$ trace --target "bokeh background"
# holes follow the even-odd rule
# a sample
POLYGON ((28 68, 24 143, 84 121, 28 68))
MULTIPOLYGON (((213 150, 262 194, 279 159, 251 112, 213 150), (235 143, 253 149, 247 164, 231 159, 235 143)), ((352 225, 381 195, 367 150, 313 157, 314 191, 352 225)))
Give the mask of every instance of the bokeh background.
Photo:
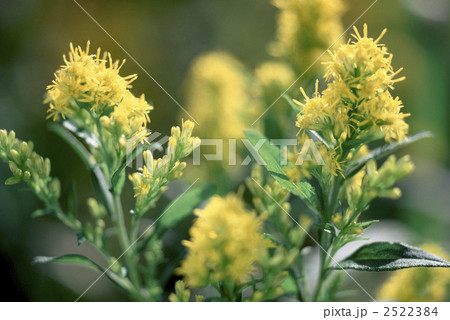
MULTIPOLYGON (((405 111, 413 114, 408 120, 412 133, 430 129, 436 138, 420 142, 404 151, 411 154, 417 168, 414 174, 402 182, 403 198, 395 201, 375 201, 366 216, 384 220, 366 234, 373 239, 403 240, 416 245, 434 241, 450 252, 450 206, 449 57, 449 0, 380 0, 355 24, 359 27, 367 21, 371 35, 377 35, 385 26, 389 31, 383 40, 394 55, 394 68, 404 67, 405 81, 397 84, 395 92, 404 101, 405 111)), ((89 176, 72 151, 47 129, 46 108, 42 103, 46 87, 52 80, 54 71, 62 64, 62 54, 68 51, 69 41, 84 46, 89 39, 93 46, 110 51, 115 58, 128 58, 121 75, 139 73, 132 92, 145 94, 156 108, 151 114, 151 130, 168 134, 171 125, 178 124, 182 117, 187 118, 175 103, 120 49, 118 45, 71 0, 0 0, 0 128, 14 130, 21 139, 34 141, 38 152, 53 161, 52 173, 60 178, 65 187, 72 179, 77 181, 80 200, 93 195, 89 176)), ((270 58, 266 47, 274 38, 276 9, 266 0, 139 0, 131 1, 107 0, 78 1, 175 99, 183 105, 186 75, 194 58, 207 51, 218 50, 228 51, 250 69, 270 58)), ((23 185, 8 187, 0 185, 0 276, 4 301, 73 301, 96 277, 97 273, 70 266, 33 266, 30 262, 35 255, 58 255, 70 252, 81 252, 93 256, 88 247, 77 247, 75 235, 50 218, 31 219, 31 213, 42 206, 32 194, 25 191, 23 185)), ((86 300, 123 300, 127 298, 103 279, 86 294, 86 300)), ((348 0, 343 22, 345 29, 374 1, 368 0, 348 0)), ((371 292, 375 292, 378 284, 387 276, 355 273, 359 282, 371 292)), ((367 300, 351 282, 347 282, 348 296, 341 299, 367 300)), ((10 177, 7 165, 0 164, 0 182, 10 177)), ((132 194, 125 194, 124 199, 131 199, 124 206, 132 206, 132 194)))

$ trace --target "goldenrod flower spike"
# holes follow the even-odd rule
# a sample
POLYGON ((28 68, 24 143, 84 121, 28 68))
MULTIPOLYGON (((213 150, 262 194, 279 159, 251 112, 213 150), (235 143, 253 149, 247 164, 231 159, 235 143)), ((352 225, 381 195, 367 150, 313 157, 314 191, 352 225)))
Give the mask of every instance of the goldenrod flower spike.
POLYGON ((340 44, 339 40, 343 30, 341 18, 345 10, 344 2, 340 0, 272 0, 273 4, 279 9, 276 20, 276 40, 269 48, 270 52, 275 56, 286 58, 295 68, 296 72, 300 74, 309 68, 308 75, 312 74, 320 68, 320 63, 312 65, 318 57, 334 43, 340 44))
POLYGON ((384 30, 376 40, 368 37, 367 25, 363 26, 363 37, 355 27, 354 41, 342 46, 337 50, 331 53, 331 59, 327 64, 325 78, 328 83, 328 88, 321 93, 318 92, 317 81, 313 98, 308 98, 304 90, 300 89, 305 98, 305 103, 294 102, 304 107, 302 111, 298 116, 296 125, 303 131, 307 129, 320 131, 323 136, 332 145, 338 145, 349 139, 355 139, 369 134, 384 133, 386 141, 405 139, 409 126, 403 121, 409 114, 401 113, 402 103, 398 98, 393 98, 389 91, 395 83, 405 78, 394 79, 402 69, 395 72, 391 65, 392 55, 388 53, 386 47, 377 43, 387 31, 384 30))
POLYGON ((190 230, 191 240, 182 242, 188 249, 188 254, 178 271, 184 277, 187 284, 193 288, 206 286, 210 282, 228 281, 237 285, 246 280, 256 272, 254 264, 270 244, 262 235, 262 220, 256 216, 255 212, 246 209, 243 201, 235 195, 230 194, 224 198, 215 195, 205 208, 196 210, 197 219, 190 230))
MULTIPOLYGON (((132 82, 138 78, 136 74, 123 77, 119 75, 120 70, 126 61, 113 61, 111 54, 107 52, 102 53, 99 47, 94 55, 90 53, 90 42, 88 41, 84 51, 80 46, 74 47, 71 42, 69 56, 63 55, 64 64, 56 73, 52 84, 47 87, 47 94, 45 102, 49 103, 48 116, 55 121, 61 118, 70 120, 75 125, 96 135, 103 153, 108 149, 115 149, 119 155, 123 156, 127 145, 134 147, 149 135, 146 128, 150 121, 149 112, 154 108, 146 102, 144 95, 137 97, 132 94, 130 90, 132 82), (101 128, 96 125, 99 121, 101 128)), ((99 159, 114 158, 116 155, 96 154, 99 159)))
POLYGON ((191 136, 195 125, 192 121, 187 120, 182 122, 181 130, 178 126, 171 128, 172 135, 169 139, 166 154, 162 158, 154 159, 152 153, 149 149, 143 153, 145 164, 139 171, 129 176, 130 180, 133 184, 135 192, 136 204, 136 212, 138 216, 145 213, 149 209, 154 206, 160 195, 165 191, 167 183, 182 176, 186 163, 180 161, 190 154, 194 149, 200 145, 200 138, 191 136))

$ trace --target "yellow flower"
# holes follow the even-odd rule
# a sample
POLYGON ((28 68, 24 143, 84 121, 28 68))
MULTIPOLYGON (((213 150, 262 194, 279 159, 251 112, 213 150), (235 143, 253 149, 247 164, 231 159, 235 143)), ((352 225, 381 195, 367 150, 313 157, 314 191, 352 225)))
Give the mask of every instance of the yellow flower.
POLYGON ((401 69, 395 72, 391 65, 392 55, 388 53, 386 47, 378 43, 385 31, 376 39, 369 38, 367 34, 367 25, 364 25, 364 32, 362 37, 355 27, 354 41, 341 46, 336 52, 332 53, 332 59, 327 64, 327 70, 325 76, 328 86, 323 92, 319 94, 317 81, 315 93, 310 99, 302 88, 301 91, 306 99, 304 103, 294 101, 304 109, 298 115, 296 124, 302 133, 307 129, 319 131, 324 138, 332 145, 339 145, 348 140, 361 138, 370 134, 382 134, 386 141, 401 140, 405 138, 409 127, 403 119, 410 115, 400 112, 403 106, 401 101, 397 98, 393 98, 389 91, 396 82, 403 80, 403 78, 394 79, 401 69))
POLYGON ((71 115, 78 108, 85 107, 95 111, 100 115, 105 109, 113 107, 120 103, 128 89, 131 88, 131 83, 138 77, 135 75, 130 75, 126 77, 120 77, 119 71, 125 61, 124 59, 120 65, 118 61, 113 62, 110 54, 106 52, 101 55, 101 49, 97 49, 96 54, 89 54, 90 43, 88 42, 85 51, 79 46, 75 48, 71 42, 69 57, 63 56, 65 64, 55 74, 55 78, 52 84, 47 87, 48 91, 46 101, 50 103, 49 116, 56 120, 59 114, 64 118, 71 115))
POLYGON ((251 98, 248 90, 250 82, 249 76, 241 63, 227 53, 219 52, 212 52, 198 57, 194 62, 187 79, 187 102, 188 110, 197 121, 201 124, 199 127, 199 135, 205 138, 239 138, 243 137, 243 131, 253 119, 252 115, 256 112, 251 110, 250 103, 251 98))
POLYGON ((264 94, 268 94, 264 91, 271 90, 276 90, 275 96, 272 94, 272 101, 279 97, 280 93, 287 89, 296 79, 295 74, 291 68, 287 64, 283 63, 270 61, 262 64, 255 70, 255 75, 256 79, 261 86, 264 94))
MULTIPOLYGON (((194 180, 199 177, 208 179, 226 176, 226 180, 231 181, 235 180, 242 175, 244 167, 230 164, 229 159, 238 164, 242 161, 241 154, 244 148, 242 143, 233 144, 230 140, 244 138, 243 132, 258 116, 259 105, 252 96, 253 89, 251 80, 251 76, 242 64, 229 54, 222 52, 211 52, 200 56, 194 61, 187 78, 186 83, 187 92, 186 97, 188 112, 199 122, 198 135, 204 139, 223 139, 223 149, 207 145, 202 147, 202 154, 214 154, 223 151, 222 161, 214 161, 202 162, 202 166, 193 166, 190 171, 188 179, 194 180)), ((221 187, 227 189, 223 183, 221 187)))
POLYGON ((125 153, 127 144, 134 147, 148 136, 147 125, 150 121, 149 112, 154 108, 146 102, 144 95, 136 97, 130 92, 131 84, 138 76, 132 75, 125 77, 120 76, 119 72, 125 60, 120 63, 117 61, 113 62, 111 55, 107 52, 101 53, 101 49, 97 49, 96 54, 89 54, 89 41, 84 51, 81 47, 74 47, 71 43, 69 57, 64 56, 64 64, 56 73, 52 84, 47 87, 47 96, 45 102, 49 104, 49 117, 56 121, 60 117, 71 120, 71 124, 87 131, 93 132, 97 139, 96 144, 103 148, 100 152, 92 151, 99 161, 110 157, 113 163, 122 160, 114 158, 120 158, 125 153), (107 154, 111 148, 116 154, 107 154))
MULTIPOLYGON (((325 51, 335 42, 340 43, 339 38, 343 31, 341 20, 344 9, 343 1, 339 0, 273 0, 273 4, 280 10, 277 17, 276 38, 276 42, 271 45, 271 51, 274 55, 285 57, 296 67, 297 72, 303 72, 325 51)), ((317 63, 312 71, 316 71, 320 64, 317 63)))
POLYGON ((289 121, 291 121, 292 113, 292 108, 282 99, 280 99, 280 94, 290 87, 295 82, 296 78, 295 74, 291 67, 287 64, 279 62, 270 61, 264 63, 257 67, 254 73, 255 81, 255 96, 259 98, 259 102, 265 109, 272 105, 274 106, 268 110, 267 116, 280 125, 289 121))
MULTIPOLYGON (((384 300, 406 302, 434 302, 445 301, 447 294, 447 288, 450 284, 450 270, 443 268, 411 268, 395 271, 381 287, 378 294, 378 300, 384 300)), ((427 251, 448 260, 450 256, 439 246, 430 242, 430 244, 425 244, 422 248, 427 251)))
POLYGON ((188 249, 187 256, 178 270, 190 287, 202 287, 211 282, 227 280, 237 284, 248 279, 256 271, 254 265, 270 243, 264 238, 261 232, 263 222, 254 211, 247 210, 242 200, 237 195, 229 194, 225 199, 215 195, 204 209, 198 209, 194 212, 198 217, 190 230, 191 241, 182 241, 188 249))

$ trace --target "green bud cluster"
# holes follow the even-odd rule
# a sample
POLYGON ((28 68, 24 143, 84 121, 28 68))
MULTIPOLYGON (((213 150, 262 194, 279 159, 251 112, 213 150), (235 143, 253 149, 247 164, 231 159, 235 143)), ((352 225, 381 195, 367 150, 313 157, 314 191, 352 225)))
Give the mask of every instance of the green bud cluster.
POLYGON ((8 164, 13 176, 7 179, 5 185, 12 185, 24 181, 36 194, 39 198, 45 202, 51 202, 59 199, 61 191, 59 180, 50 176, 51 166, 50 160, 42 157, 32 150, 34 146, 32 142, 25 142, 17 139, 14 131, 7 132, 6 130, 0 130, 0 159, 8 164))
POLYGON ((181 161, 182 159, 190 154, 194 148, 200 145, 200 139, 191 135, 194 127, 194 123, 190 121, 184 121, 181 129, 177 126, 172 128, 166 153, 162 158, 154 159, 152 152, 148 150, 143 153, 145 164, 143 168, 128 177, 132 182, 135 190, 136 204, 136 210, 139 215, 144 213, 149 209, 154 206, 159 197, 166 189, 167 183, 182 176, 186 163, 181 161))
POLYGON ((414 170, 414 166, 409 156, 405 156, 398 160, 396 159, 395 155, 391 155, 378 170, 375 160, 372 159, 368 161, 365 167, 362 171, 347 182, 346 190, 347 198, 350 207, 356 209, 355 211, 362 210, 367 206, 369 202, 378 197, 396 199, 401 196, 401 192, 399 188, 393 187, 396 182, 410 174, 414 170))

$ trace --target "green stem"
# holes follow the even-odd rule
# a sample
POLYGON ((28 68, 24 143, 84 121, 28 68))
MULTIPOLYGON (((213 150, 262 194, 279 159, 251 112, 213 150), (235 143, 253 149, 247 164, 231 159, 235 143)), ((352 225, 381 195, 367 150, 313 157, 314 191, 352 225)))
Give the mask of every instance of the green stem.
POLYGON ((297 277, 293 268, 290 268, 288 271, 290 276, 291 276, 294 282, 296 287, 296 291, 297 297, 300 302, 305 301, 305 300, 302 293, 301 289, 298 283, 297 277))
MULTIPOLYGON (((318 301, 320 297, 321 290, 329 274, 328 269, 330 258, 329 250, 331 246, 330 239, 329 240, 330 234, 323 230, 319 230, 320 236, 321 255, 320 262, 320 270, 318 283, 316 291, 314 297, 314 301, 318 301)), ((326 208, 322 218, 324 219, 323 223, 330 223, 332 219, 332 216, 335 212, 338 201, 340 191, 343 180, 340 176, 336 177, 332 187, 331 194, 326 202, 326 208)))
POLYGON ((137 270, 136 258, 133 253, 134 252, 130 246, 130 242, 128 237, 128 233, 126 227, 120 195, 114 193, 114 205, 115 209, 114 211, 118 237, 121 248, 121 250, 126 253, 124 254, 129 273, 130 279, 134 285, 138 288, 142 287, 141 286, 137 270))

